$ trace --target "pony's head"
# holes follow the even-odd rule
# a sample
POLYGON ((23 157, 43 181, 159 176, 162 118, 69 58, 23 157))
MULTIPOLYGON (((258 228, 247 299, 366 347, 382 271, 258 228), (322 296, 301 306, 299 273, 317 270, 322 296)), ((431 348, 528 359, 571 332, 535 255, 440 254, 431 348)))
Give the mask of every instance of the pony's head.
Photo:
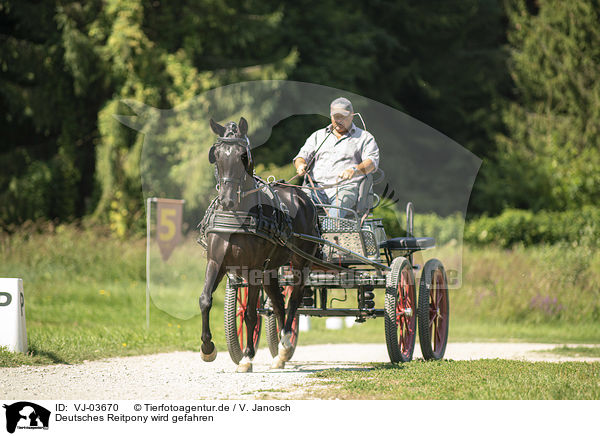
POLYGON ((209 162, 216 165, 218 182, 219 202, 225 210, 235 210, 239 205, 243 188, 252 180, 254 167, 251 155, 249 142, 247 137, 248 125, 247 121, 242 117, 237 125, 233 120, 222 126, 210 118, 210 126, 214 133, 218 135, 218 139, 209 150, 209 162))

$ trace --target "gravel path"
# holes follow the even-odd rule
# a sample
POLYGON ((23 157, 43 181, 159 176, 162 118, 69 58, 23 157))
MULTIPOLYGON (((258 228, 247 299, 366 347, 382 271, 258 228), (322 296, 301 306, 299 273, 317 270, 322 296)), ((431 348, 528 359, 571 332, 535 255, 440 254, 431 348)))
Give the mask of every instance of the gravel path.
MULTIPOLYGON (((259 399, 263 397, 293 399, 310 398, 305 389, 313 383, 307 376, 317 370, 337 368, 347 369, 359 367, 363 362, 389 362, 385 344, 337 344, 327 345, 299 346, 291 362, 282 370, 269 370, 271 359, 267 349, 260 349, 254 362, 254 372, 249 374, 237 374, 227 351, 221 351, 213 363, 204 363, 197 352, 180 352, 130 357, 113 358, 73 365, 25 366, 14 368, 0 368, 0 398, 8 400, 76 399, 99 400, 134 399, 173 399, 259 399)), ((555 344, 513 343, 449 343, 444 358, 458 360, 497 358, 558 362, 577 360, 600 361, 600 358, 575 358, 535 352, 555 348, 555 344)), ((417 345, 414 358, 422 357, 417 345)))

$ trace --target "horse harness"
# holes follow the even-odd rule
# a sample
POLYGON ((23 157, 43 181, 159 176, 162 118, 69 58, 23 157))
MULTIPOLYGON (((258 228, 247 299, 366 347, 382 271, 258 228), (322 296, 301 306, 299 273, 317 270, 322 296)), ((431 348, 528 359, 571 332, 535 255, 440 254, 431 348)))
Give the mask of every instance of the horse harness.
POLYGON ((218 198, 213 199, 207 210, 203 219, 198 226, 200 232, 199 243, 206 248, 206 239, 209 233, 240 233, 257 235, 277 245, 285 246, 293 231, 292 220, 286 205, 281 201, 276 191, 267 183, 258 177, 254 176, 255 182, 267 190, 261 191, 269 201, 272 212, 270 216, 264 213, 263 204, 259 201, 255 211, 226 211, 217 209, 218 198))
MULTIPOLYGON (((274 251, 277 246, 287 246, 293 231, 292 220, 288 209, 270 183, 266 182, 257 176, 253 176, 255 188, 244 192, 240 188, 247 174, 239 178, 219 177, 217 170, 217 190, 226 183, 237 183, 238 203, 249 194, 257 192, 258 199, 256 207, 249 211, 226 211, 218 209, 218 197, 212 200, 202 220, 198 225, 199 233, 198 243, 207 249, 207 238, 210 233, 239 234, 252 234, 267 240, 272 243, 273 247, 265 263, 265 269, 274 251), (266 198, 271 209, 271 215, 266 214, 260 196, 261 191, 266 198)), ((247 138, 226 138, 220 137, 209 152, 209 160, 214 164, 214 147, 221 143, 232 143, 248 147, 247 138)), ((251 161, 251 155, 248 149, 249 168, 252 168, 251 161)))

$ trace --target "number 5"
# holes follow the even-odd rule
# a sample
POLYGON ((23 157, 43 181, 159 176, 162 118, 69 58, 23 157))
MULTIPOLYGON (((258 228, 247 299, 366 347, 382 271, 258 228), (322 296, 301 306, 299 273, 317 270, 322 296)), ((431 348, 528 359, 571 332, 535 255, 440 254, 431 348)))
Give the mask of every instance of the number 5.
POLYGON ((167 241, 171 240, 175 236, 175 232, 176 228, 175 223, 173 219, 177 212, 173 209, 164 208, 163 206, 159 218, 159 229, 166 229, 166 231, 159 231, 158 236, 160 241, 167 241))

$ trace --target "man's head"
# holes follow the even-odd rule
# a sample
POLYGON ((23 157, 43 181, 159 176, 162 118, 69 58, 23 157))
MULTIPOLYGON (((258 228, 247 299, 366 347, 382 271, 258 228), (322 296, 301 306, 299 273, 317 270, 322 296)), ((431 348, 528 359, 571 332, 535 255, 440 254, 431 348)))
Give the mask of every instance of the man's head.
POLYGON ((352 104, 348 99, 341 97, 332 101, 330 107, 330 111, 331 121, 333 126, 338 132, 343 133, 349 130, 352 124, 353 117, 354 113, 353 109, 352 104))

